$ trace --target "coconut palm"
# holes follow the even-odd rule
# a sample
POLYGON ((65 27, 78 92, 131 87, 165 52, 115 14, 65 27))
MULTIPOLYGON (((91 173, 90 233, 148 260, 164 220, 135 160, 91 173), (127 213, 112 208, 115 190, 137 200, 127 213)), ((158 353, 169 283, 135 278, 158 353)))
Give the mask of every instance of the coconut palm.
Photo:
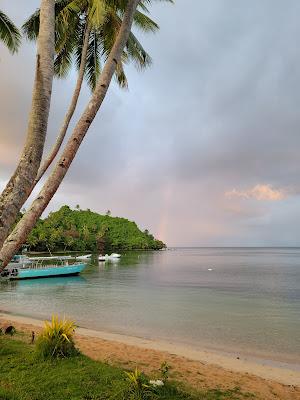
MULTIPOLYGON (((56 192, 64 178, 87 132, 102 104, 118 65, 120 65, 125 47, 128 41, 134 17, 137 7, 141 0, 122 0, 126 2, 126 8, 122 18, 122 22, 114 43, 100 75, 94 91, 84 111, 76 124, 72 133, 64 149, 51 174, 46 181, 38 195, 28 210, 7 238, 0 252, 0 271, 7 265, 12 256, 26 239, 30 232, 56 192)), ((150 2, 150 0, 145 0, 145 2, 150 2)))
POLYGON ((18 29, 5 13, 3 13, 0 9, 0 39, 7 47, 11 53, 15 53, 18 49, 20 44, 21 38, 21 37, 20 33, 18 29))
POLYGON ((25 143, 17 166, 14 172, 0 196, 0 247, 1 247, 11 228, 17 217, 19 212, 27 198, 39 168, 43 152, 47 128, 53 78, 54 70, 53 64, 54 56, 54 29, 55 25, 54 10, 55 0, 41 0, 41 24, 37 47, 36 68, 33 88, 31 109, 28 120, 28 125, 25 143))
MULTIPOLYGON (((49 154, 41 165, 35 181, 35 185, 41 178, 58 153, 67 131, 70 122, 76 108, 84 77, 92 90, 94 90, 101 70, 101 64, 106 61, 114 43, 122 22, 122 17, 125 11, 126 1, 122 0, 56 0, 56 46, 55 73, 57 77, 62 78, 66 77, 74 61, 78 74, 77 81, 70 105, 55 143, 49 154)), ((123 51, 121 59, 116 68, 115 75, 117 82, 121 87, 126 88, 128 84, 123 65, 133 61, 137 67, 143 69, 151 64, 151 59, 134 34, 130 32, 127 42, 123 51)), ((140 4, 141 11, 137 9, 134 16, 134 25, 145 32, 155 32, 159 26, 147 16, 148 10, 143 0, 140 4)), ((30 40, 36 40, 39 26, 39 9, 23 25, 24 34, 30 40)))
MULTIPOLYGON (((16 218, 18 212, 30 195, 33 189, 57 154, 60 148, 75 110, 84 77, 85 75, 92 90, 94 89, 101 70, 101 63, 107 60, 121 25, 127 3, 127 0, 55 0, 55 38, 56 56, 54 65, 56 76, 65 77, 74 60, 78 70, 78 78, 70 105, 54 146, 47 158, 42 163, 36 158, 39 163, 37 173, 35 173, 36 162, 29 168, 32 172, 29 179, 18 179, 28 169, 23 167, 18 169, 12 178, 13 187, 17 187, 16 182, 20 182, 24 187, 12 202, 11 195, 11 185, 9 185, 0 197, 0 248, 16 218), (5 220, 5 227, 1 227, 2 212, 5 220), (6 209, 8 195, 11 205, 6 209), (9 218, 3 214, 5 209, 9 218), (34 182, 31 181, 34 172, 34 182)), ((121 58, 116 66, 115 73, 120 86, 127 87, 127 81, 122 64, 133 60, 141 68, 150 64, 151 60, 134 35, 130 32, 121 58)), ((134 17, 134 24, 146 32, 153 32, 159 28, 146 14, 142 14, 149 11, 145 5, 150 0, 141 0, 139 6, 142 11, 136 10, 134 17)), ((32 40, 38 39, 40 26, 40 13, 38 9, 24 25, 23 29, 27 37, 32 40)), ((40 135, 30 147, 39 155, 43 152, 45 136, 40 135), (38 144, 40 148, 36 149, 38 144)))

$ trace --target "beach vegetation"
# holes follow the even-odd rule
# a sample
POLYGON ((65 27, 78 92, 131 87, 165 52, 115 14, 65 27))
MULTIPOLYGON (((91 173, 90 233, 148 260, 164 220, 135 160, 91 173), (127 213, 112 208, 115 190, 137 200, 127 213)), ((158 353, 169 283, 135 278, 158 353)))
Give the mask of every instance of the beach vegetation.
MULTIPOLYGON (((102 362, 92 360, 81 353, 71 358, 46 359, 46 360, 36 357, 35 346, 27 343, 30 338, 21 333, 13 338, 5 336, 0 336, 0 399, 27 400, 69 400, 128 400, 128 388, 129 382, 122 369, 102 362)), ((153 393, 153 398, 157 400, 226 400, 249 399, 249 396, 245 396, 239 391, 206 390, 201 392, 182 387, 175 382, 168 382, 167 384, 156 389, 153 393)))
POLYGON ((65 318, 61 319, 57 316, 53 315, 51 321, 52 322, 45 321, 44 328, 38 337, 36 343, 36 352, 38 356, 43 359, 54 358, 64 358, 76 355, 78 352, 75 347, 74 338, 73 338, 76 326, 74 322, 65 318))
POLYGON ((159 369, 161 376, 163 384, 164 383, 166 383, 169 377, 169 375, 170 365, 166 362, 168 361, 163 361, 159 369))
POLYGON ((128 400, 144 400, 151 399, 153 396, 153 392, 149 383, 149 382, 146 377, 137 367, 134 372, 125 372, 128 384, 128 391, 127 396, 128 400))

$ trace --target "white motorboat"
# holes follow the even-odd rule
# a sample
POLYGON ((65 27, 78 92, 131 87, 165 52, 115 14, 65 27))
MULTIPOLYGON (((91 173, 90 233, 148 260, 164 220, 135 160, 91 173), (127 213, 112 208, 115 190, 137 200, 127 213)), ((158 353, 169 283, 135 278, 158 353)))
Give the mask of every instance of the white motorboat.
POLYGON ((90 260, 92 256, 92 254, 88 254, 88 255, 77 256, 76 259, 81 260, 90 260))
POLYGON ((121 255, 117 253, 113 253, 109 256, 112 258, 120 258, 121 256, 121 255))
POLYGON ((112 253, 111 255, 105 254, 107 255, 102 256, 104 255, 99 255, 98 260, 101 261, 106 261, 111 260, 111 261, 120 259, 121 255, 117 253, 112 253))

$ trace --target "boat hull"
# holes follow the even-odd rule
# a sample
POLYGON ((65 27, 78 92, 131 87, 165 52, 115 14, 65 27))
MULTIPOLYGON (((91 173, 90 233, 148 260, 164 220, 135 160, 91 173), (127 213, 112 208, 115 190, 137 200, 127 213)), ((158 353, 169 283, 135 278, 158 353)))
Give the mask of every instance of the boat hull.
POLYGON ((29 269, 31 268, 18 269, 18 272, 16 276, 10 276, 9 279, 12 280, 35 279, 33 278, 48 278, 62 276, 71 276, 80 274, 87 265, 83 263, 79 263, 81 264, 61 266, 57 267, 35 268, 29 269))

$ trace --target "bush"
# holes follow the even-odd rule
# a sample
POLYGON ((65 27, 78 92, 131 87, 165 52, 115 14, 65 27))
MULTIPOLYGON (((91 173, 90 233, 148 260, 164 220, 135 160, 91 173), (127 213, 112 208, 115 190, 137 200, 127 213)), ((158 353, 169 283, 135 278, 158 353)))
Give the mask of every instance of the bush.
POLYGON ((170 366, 165 360, 161 365, 159 370, 161 375, 162 381, 164 383, 166 383, 169 377, 169 372, 170 366))
POLYGON ((45 325, 43 330, 38 337, 36 344, 36 351, 38 356, 44 359, 53 358, 63 358, 73 356, 79 353, 75 346, 73 337, 76 326, 74 322, 69 320, 64 319, 60 320, 57 316, 52 316, 51 324, 45 320, 45 325))
POLYGON ((128 386, 126 397, 126 399, 131 400, 145 400, 153 398, 153 391, 152 391, 148 381, 142 372, 141 372, 136 368, 134 372, 125 372, 127 378, 128 386))

